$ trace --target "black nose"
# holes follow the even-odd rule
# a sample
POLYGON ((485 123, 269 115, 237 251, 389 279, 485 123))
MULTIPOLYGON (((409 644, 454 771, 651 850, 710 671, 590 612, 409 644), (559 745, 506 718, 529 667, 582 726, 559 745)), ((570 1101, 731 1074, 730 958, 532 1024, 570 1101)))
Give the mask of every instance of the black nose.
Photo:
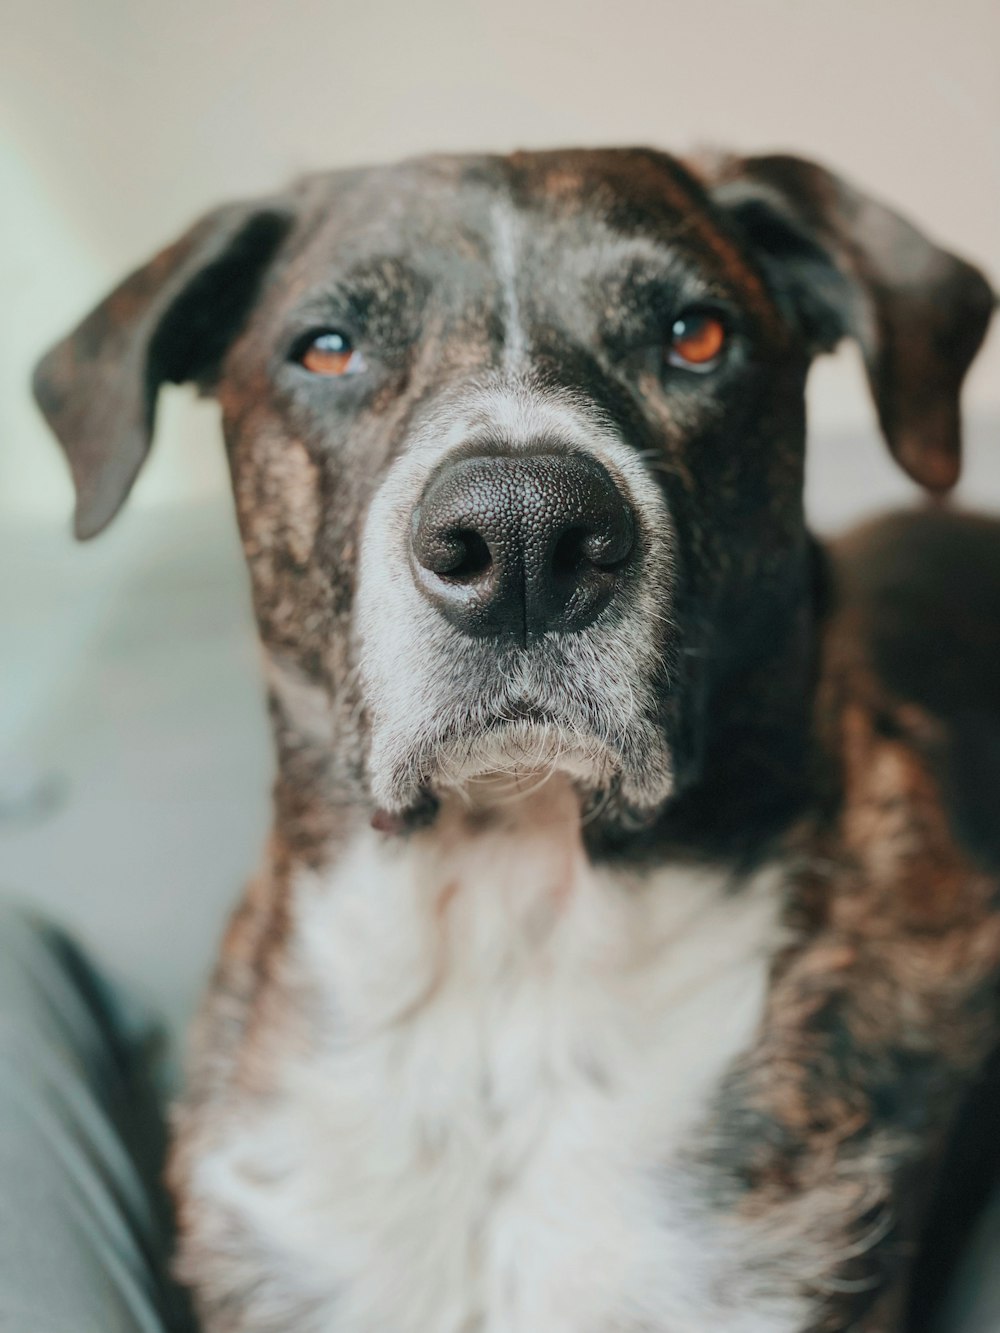
POLYGON ((448 463, 432 477, 412 517, 412 548, 415 579, 424 593, 457 628, 470 635, 527 644, 549 631, 574 632, 588 625, 610 601, 631 568, 635 555, 635 526, 632 512, 606 469, 597 460, 581 454, 527 454, 471 457, 448 463))

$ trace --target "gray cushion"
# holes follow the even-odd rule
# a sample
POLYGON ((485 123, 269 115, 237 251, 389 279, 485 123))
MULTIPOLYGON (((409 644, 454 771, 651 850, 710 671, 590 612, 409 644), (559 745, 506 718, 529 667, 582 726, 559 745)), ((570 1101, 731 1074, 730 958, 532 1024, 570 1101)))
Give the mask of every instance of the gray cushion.
POLYGON ((164 1128, 145 1056, 152 1031, 99 978, 65 936, 48 925, 0 905, 0 1331, 6 1333, 154 1333, 184 1328, 187 1319, 180 1298, 166 1276, 167 1227, 165 1202, 158 1181, 164 1128))
POLYGON ((937 1333, 1000 1333, 1000 1198, 995 1198, 981 1220, 972 1244, 959 1266, 950 1299, 945 1308, 937 1333))

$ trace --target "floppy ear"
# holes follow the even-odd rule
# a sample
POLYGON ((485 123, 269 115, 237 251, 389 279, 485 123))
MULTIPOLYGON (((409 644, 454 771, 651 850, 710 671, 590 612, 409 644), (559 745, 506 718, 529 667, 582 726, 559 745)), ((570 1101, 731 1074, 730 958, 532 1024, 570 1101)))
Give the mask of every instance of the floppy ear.
POLYGON ((855 337, 861 348, 882 431, 895 458, 914 479, 933 492, 947 492, 959 478, 961 445, 959 399, 963 378, 984 337, 996 299, 984 276, 969 264, 933 244, 900 216, 818 165, 789 155, 721 159, 708 168, 709 186, 715 200, 727 210, 759 256, 777 296, 804 331, 812 351, 830 350, 843 336, 855 337))
POLYGON ((75 533, 81 539, 95 535, 113 518, 128 494, 150 446, 158 389, 163 382, 209 381, 252 306, 263 272, 292 224, 292 213, 281 203, 231 204, 207 215, 177 241, 123 281, 74 331, 47 353, 36 367, 33 383, 36 400, 67 455, 76 490, 75 533))

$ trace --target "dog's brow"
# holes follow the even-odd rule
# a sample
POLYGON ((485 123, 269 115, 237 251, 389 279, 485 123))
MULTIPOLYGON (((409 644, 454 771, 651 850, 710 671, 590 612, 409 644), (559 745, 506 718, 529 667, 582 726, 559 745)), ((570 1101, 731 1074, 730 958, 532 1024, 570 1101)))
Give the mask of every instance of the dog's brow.
POLYGON ((343 269, 330 272, 321 288, 312 291, 299 309, 318 308, 348 302, 363 302, 382 303, 395 299, 400 291, 410 291, 421 284, 413 268, 399 256, 379 255, 360 260, 343 269))
POLYGON ((361 326, 376 326, 398 338, 404 336, 414 320, 427 284, 408 263, 396 256, 374 256, 357 262, 342 270, 328 274, 322 286, 310 292, 295 310, 294 320, 304 326, 344 318, 361 326))
POLYGON ((699 254, 692 254, 679 243, 683 241, 683 227, 679 225, 661 238, 642 236, 618 236, 607 238, 594 248, 591 271, 600 281, 623 288, 652 282, 669 283, 679 288, 698 289, 706 294, 710 288, 718 296, 731 289, 724 277, 699 254))

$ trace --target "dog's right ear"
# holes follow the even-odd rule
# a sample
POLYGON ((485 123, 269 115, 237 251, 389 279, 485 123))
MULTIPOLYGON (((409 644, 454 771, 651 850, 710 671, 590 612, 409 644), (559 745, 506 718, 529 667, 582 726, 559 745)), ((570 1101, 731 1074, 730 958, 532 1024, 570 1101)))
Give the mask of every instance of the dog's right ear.
POLYGON ((67 455, 76 491, 75 533, 81 540, 97 534, 110 522, 126 498, 151 444, 158 389, 163 382, 209 384, 225 351, 240 330, 254 302, 267 267, 292 226, 293 213, 287 200, 228 205, 207 215, 178 240, 124 280, 80 325, 41 359, 32 380, 36 400, 67 455))

